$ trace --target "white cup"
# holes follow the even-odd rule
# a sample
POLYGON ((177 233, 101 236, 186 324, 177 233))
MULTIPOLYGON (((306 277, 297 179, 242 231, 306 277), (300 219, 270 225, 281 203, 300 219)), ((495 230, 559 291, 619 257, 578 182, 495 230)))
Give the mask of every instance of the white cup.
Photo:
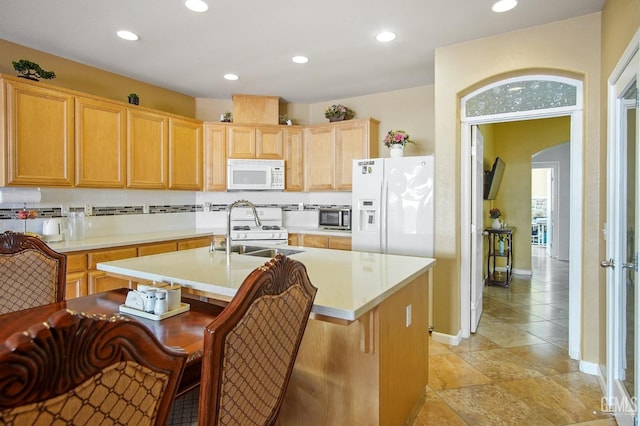
POLYGON ((181 286, 173 284, 163 289, 167 291, 167 300, 168 310, 171 311, 175 310, 179 308, 181 303, 181 286))

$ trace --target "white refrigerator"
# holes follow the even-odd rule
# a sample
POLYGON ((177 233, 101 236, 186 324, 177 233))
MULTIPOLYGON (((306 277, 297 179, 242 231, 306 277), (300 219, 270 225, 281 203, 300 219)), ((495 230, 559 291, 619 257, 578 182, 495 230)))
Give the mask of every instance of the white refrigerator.
POLYGON ((359 251, 428 257, 433 257, 434 251, 434 155, 393 158, 382 158, 354 160, 353 164, 352 211, 352 250, 359 251))

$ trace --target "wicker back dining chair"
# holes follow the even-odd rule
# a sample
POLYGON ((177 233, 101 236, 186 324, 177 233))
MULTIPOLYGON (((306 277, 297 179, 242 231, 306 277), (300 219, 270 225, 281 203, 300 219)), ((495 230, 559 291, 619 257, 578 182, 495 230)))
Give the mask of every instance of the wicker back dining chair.
POLYGON ((6 231, 0 235, 0 314, 16 311, 64 300, 66 285, 66 255, 55 251, 37 237, 6 231))
POLYGON ((305 266, 297 261, 279 254, 246 277, 238 291, 229 304, 222 312, 205 330, 204 350, 201 383, 200 387, 177 399, 168 424, 231 425, 269 425, 275 423, 285 394, 317 290, 310 282, 305 266))
MULTIPOLYGON (((36 323, 26 331, 15 333, 0 345, 0 424, 9 426, 62 424, 71 425, 107 424, 116 425, 165 425, 187 358, 186 352, 170 349, 160 343, 148 328, 141 323, 116 314, 111 316, 76 313, 68 310, 60 310, 51 315, 46 323, 36 323)), ((28 317, 39 309, 35 308, 25 312, 25 323, 32 324, 28 317)))

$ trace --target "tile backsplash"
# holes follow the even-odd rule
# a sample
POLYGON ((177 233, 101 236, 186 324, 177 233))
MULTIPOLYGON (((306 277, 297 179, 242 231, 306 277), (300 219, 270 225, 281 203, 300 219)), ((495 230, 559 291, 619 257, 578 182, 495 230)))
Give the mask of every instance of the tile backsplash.
POLYGON ((223 227, 225 223, 227 206, 236 200, 243 199, 251 200, 258 207, 278 207, 283 208, 285 227, 288 221, 297 226, 315 226, 317 219, 316 211, 322 207, 351 207, 351 193, 339 192, 313 193, 279 192, 199 192, 177 191, 71 189, 41 188, 41 202, 26 205, 0 204, 0 230, 41 232, 43 219, 55 217, 64 217, 68 211, 90 211, 93 225, 87 236, 100 236, 112 234, 150 232, 162 229, 179 229, 223 227), (37 211, 37 219, 17 220, 17 213, 24 208, 37 211))

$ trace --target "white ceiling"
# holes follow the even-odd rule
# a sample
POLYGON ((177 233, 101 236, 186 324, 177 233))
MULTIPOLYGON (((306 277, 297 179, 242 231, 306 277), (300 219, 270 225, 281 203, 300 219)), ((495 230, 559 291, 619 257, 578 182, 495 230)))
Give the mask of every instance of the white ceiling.
POLYGON ((204 98, 230 99, 233 93, 279 96, 288 102, 311 103, 432 84, 434 80, 434 48, 601 11, 605 0, 520 0, 517 8, 499 15, 491 11, 492 0, 208 0, 209 12, 199 14, 185 8, 182 0, 4 0, 0 6, 0 38, 192 96, 204 98), (138 42, 126 42, 116 37, 115 31, 126 28, 141 36, 138 42), (381 30, 392 30, 398 35, 394 41, 384 44, 377 42, 374 36, 381 30), (303 54, 311 59, 306 65, 293 64, 291 57, 303 54), (223 80, 224 73, 235 73, 241 77, 236 81, 223 80))

